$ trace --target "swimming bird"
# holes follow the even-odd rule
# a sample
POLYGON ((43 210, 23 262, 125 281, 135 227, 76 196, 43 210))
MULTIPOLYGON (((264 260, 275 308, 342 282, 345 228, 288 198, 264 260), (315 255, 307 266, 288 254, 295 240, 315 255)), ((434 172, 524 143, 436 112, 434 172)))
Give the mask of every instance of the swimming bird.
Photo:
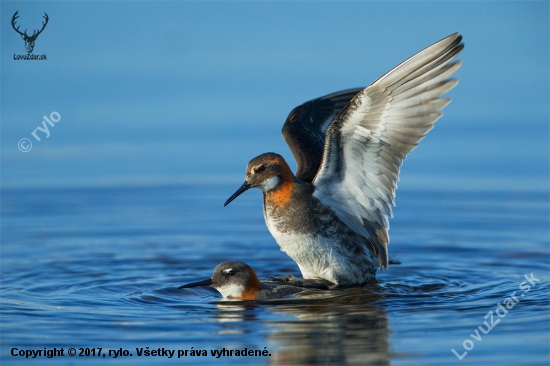
POLYGON ((299 286, 285 285, 278 282, 260 281, 255 272, 249 265, 243 262, 231 262, 227 261, 221 263, 215 267, 212 277, 203 281, 187 284, 179 287, 179 289, 201 286, 211 286, 221 293, 224 298, 238 300, 252 300, 281 298, 287 295, 298 293, 305 290, 305 286, 299 286))
POLYGON ((389 225, 400 168, 404 159, 433 127, 434 123, 442 116, 441 111, 451 100, 440 97, 459 83, 457 79, 448 79, 461 65, 461 61, 451 62, 463 48, 462 37, 455 33, 426 48, 395 67, 364 89, 349 89, 306 102, 292 110, 283 126, 282 133, 293 154, 297 164, 297 172, 295 176, 282 156, 274 153, 264 153, 251 160, 247 166, 244 184, 225 202, 225 206, 251 187, 263 190, 263 210, 267 227, 279 245, 297 264, 304 278, 327 280, 337 286, 362 285, 374 278, 377 268, 388 268, 389 225))

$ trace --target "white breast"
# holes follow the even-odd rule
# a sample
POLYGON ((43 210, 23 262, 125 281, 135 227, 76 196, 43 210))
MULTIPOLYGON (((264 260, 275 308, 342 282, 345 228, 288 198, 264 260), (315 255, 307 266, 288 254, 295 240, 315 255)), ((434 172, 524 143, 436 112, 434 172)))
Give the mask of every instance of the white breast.
POLYGON ((280 246, 281 251, 285 252, 297 263, 304 279, 313 279, 322 278, 334 283, 338 283, 337 277, 334 272, 342 269, 343 261, 331 248, 332 244, 325 238, 319 236, 308 234, 298 234, 286 232, 282 232, 277 229, 277 222, 273 218, 266 215, 265 218, 267 227, 272 235, 280 246))

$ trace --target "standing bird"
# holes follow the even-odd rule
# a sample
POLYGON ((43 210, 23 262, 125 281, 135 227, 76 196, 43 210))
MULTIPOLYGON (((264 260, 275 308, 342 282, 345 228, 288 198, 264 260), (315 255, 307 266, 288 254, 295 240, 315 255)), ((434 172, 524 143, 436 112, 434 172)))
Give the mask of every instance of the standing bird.
POLYGON ((460 61, 450 62, 463 48, 462 37, 455 33, 430 46, 398 65, 364 89, 352 89, 328 95, 305 103, 293 110, 284 124, 282 133, 297 162, 297 172, 295 176, 282 156, 274 153, 265 153, 251 160, 247 166, 245 182, 226 202, 225 207, 238 196, 250 188, 260 188, 263 192, 264 219, 269 230, 279 245, 297 264, 305 279, 324 279, 338 286, 362 285, 374 278, 377 266, 387 268, 388 262, 389 222, 392 212, 400 167, 407 154, 411 152, 442 115, 441 111, 451 100, 439 97, 458 84, 457 79, 446 79, 462 66, 460 61))

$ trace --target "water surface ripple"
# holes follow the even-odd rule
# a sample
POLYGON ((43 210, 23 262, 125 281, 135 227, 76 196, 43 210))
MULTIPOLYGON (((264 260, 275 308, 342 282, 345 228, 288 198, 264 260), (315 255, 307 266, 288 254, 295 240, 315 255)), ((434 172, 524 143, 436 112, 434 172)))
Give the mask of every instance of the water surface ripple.
POLYGON ((549 314, 548 193, 535 191, 448 191, 399 190, 391 231, 390 258, 398 261, 364 288, 329 291, 320 296, 253 302, 220 302, 220 294, 209 288, 176 289, 180 284, 208 278, 214 266, 225 260, 245 261, 255 268, 261 278, 287 274, 300 275, 294 263, 279 249, 264 225, 259 192, 250 192, 225 209, 222 204, 235 188, 231 185, 38 190, 2 190, 1 251, 1 364, 22 364, 23 360, 10 354, 12 348, 24 349, 101 347, 105 350, 129 349, 133 356, 110 358, 67 356, 57 359, 55 364, 149 364, 154 363, 215 364, 371 364, 375 365, 406 364, 423 365, 500 363, 510 365, 549 364, 549 314), (138 357, 136 348, 185 350, 207 350, 209 356, 184 356, 177 361, 163 357, 138 357), (268 350, 270 356, 227 356, 221 361, 210 355, 210 351, 225 350, 268 350), (492 310, 494 326, 487 334, 479 331, 492 310), (514 291, 518 302, 511 302, 507 313, 498 309, 514 291), (531 274, 539 281, 527 282, 531 274))

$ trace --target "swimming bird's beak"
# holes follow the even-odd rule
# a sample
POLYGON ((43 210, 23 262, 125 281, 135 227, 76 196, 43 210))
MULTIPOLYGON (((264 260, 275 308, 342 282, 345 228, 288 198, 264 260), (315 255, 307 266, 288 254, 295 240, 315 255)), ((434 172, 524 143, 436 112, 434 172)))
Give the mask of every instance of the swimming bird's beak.
POLYGON ((211 278, 208 279, 203 281, 187 284, 178 287, 178 289, 195 287, 202 286, 210 286, 214 283, 213 282, 211 278))
POLYGON ((251 185, 245 181, 243 185, 225 202, 224 207, 225 207, 236 198, 241 194, 250 188, 251 188, 251 185))

